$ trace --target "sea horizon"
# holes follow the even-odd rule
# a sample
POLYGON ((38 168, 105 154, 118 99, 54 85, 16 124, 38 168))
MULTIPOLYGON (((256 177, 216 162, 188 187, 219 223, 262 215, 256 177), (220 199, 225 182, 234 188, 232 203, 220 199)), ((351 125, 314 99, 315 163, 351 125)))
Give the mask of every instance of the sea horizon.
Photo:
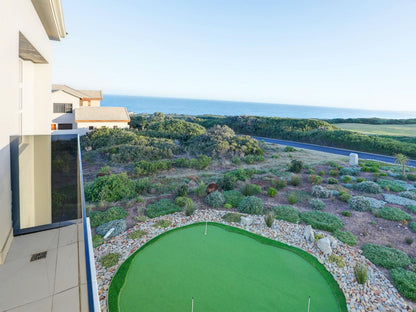
POLYGON ((259 102, 220 100, 182 98, 145 96, 119 95, 105 94, 100 106, 107 106, 126 107, 129 112, 138 113, 146 113, 151 114, 155 112, 161 112, 167 114, 192 115, 221 115, 225 116, 240 115, 250 115, 270 117, 309 118, 323 119, 346 118, 374 118, 397 119, 405 119, 416 118, 416 111, 395 111, 362 109, 319 106, 292 104, 286 104, 259 102))

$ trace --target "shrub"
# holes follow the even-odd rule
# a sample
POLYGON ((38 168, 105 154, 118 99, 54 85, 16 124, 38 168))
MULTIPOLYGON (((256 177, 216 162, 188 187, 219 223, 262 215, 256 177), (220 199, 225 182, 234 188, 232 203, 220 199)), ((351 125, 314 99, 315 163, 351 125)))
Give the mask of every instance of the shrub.
POLYGON ((243 187, 242 192, 245 196, 251 196, 256 194, 260 194, 261 192, 261 187, 259 185, 251 184, 247 184, 243 187))
POLYGON ((362 247, 363 255, 373 263, 389 269, 400 267, 405 267, 410 265, 410 259, 407 254, 401 251, 391 248, 379 245, 373 244, 366 244, 362 247))
POLYGON ((117 264, 119 260, 120 256, 120 254, 118 253, 109 253, 101 257, 99 261, 102 266, 107 269, 108 268, 113 266, 117 264))
POLYGON ((341 181, 344 183, 348 183, 352 181, 352 177, 347 175, 341 177, 341 181))
POLYGON ((244 196, 241 192, 234 190, 230 190, 232 191, 225 191, 224 194, 225 203, 231 205, 231 207, 237 207, 244 198, 244 196))
POLYGON ((138 179, 136 182, 136 189, 137 193, 142 194, 143 194, 149 191, 151 186, 150 180, 146 178, 144 179, 138 179))
POLYGON ((326 163, 329 167, 338 168, 339 165, 334 161, 329 161, 326 163))
POLYGON ((296 196, 292 193, 288 193, 290 194, 287 194, 288 203, 292 205, 296 203, 296 196))
POLYGON ((366 264, 362 263, 358 264, 354 267, 354 272, 357 283, 362 284, 362 285, 366 283, 367 279, 368 272, 368 268, 366 264))
POLYGON ((342 215, 347 217, 351 217, 351 212, 349 211, 342 211, 342 215))
POLYGON ((207 186, 203 183, 199 185, 193 190, 193 191, 196 196, 200 198, 204 198, 207 194, 206 189, 207 186))
POLYGON ((256 214, 258 215, 263 213, 264 209, 264 205, 263 201, 259 198, 254 196, 248 196, 241 201, 238 207, 238 211, 244 213, 252 214, 256 214))
POLYGON ((303 162, 299 160, 292 160, 290 164, 289 171, 295 173, 300 173, 302 171, 303 167, 303 162))
POLYGON ((114 230, 109 236, 109 237, 113 237, 119 235, 125 231, 127 227, 126 222, 126 221, 121 219, 119 220, 113 220, 108 222, 101 225, 96 228, 96 233, 104 237, 111 228, 114 228, 114 230))
POLYGON ((384 219, 385 219, 393 221, 412 220, 412 216, 398 208, 390 207, 383 207, 377 210, 377 212, 378 216, 384 219))
POLYGON ((353 234, 351 232, 338 230, 334 232, 334 236, 342 242, 351 246, 355 246, 357 243, 357 237, 353 234))
POLYGON ((175 197, 187 197, 189 192, 189 187, 187 183, 181 183, 177 188, 175 192, 175 197))
POLYGON ((239 157, 238 156, 234 156, 234 158, 233 156, 231 160, 232 162, 233 163, 237 165, 240 165, 241 163, 241 161, 239 157))
POLYGON ((278 193, 278 192, 275 188, 271 187, 267 190, 267 195, 271 197, 275 197, 278 193))
POLYGON ((408 206, 406 207, 407 209, 415 214, 416 214, 416 205, 412 205, 414 206, 408 206))
POLYGON ((412 222, 409 224, 409 228, 414 232, 416 232, 416 222, 412 222))
POLYGON ((267 227, 271 228, 273 224, 275 217, 274 213, 272 212, 270 212, 266 215, 265 215, 264 219, 267 226, 267 227))
POLYGON ((185 197, 177 197, 175 200, 175 204, 180 207, 191 207, 193 206, 193 202, 191 198, 185 197))
POLYGON ((172 168, 172 162, 168 160, 164 160, 152 161, 140 160, 142 161, 136 162, 134 169, 134 174, 138 176, 144 175, 148 175, 156 173, 161 171, 168 170, 172 168))
POLYGON ((411 300, 416 301, 416 273, 414 272, 405 270, 401 268, 395 268, 390 271, 390 276, 395 286, 400 293, 402 295, 406 298, 410 299, 411 300))
POLYGON ((307 201, 310 199, 311 199, 311 195, 307 192, 302 190, 295 190, 287 193, 288 202, 289 201, 294 200, 293 204, 298 202, 302 202, 307 201))
POLYGON ((299 176, 297 175, 292 175, 290 179, 290 183, 292 186, 296 186, 300 185, 301 180, 299 176))
POLYGON ((233 222, 237 223, 241 221, 241 217, 242 215, 238 213, 227 213, 221 217, 225 221, 230 223, 233 222))
POLYGON ((132 240, 141 238, 142 236, 146 234, 146 232, 142 230, 137 230, 132 232, 130 232, 127 236, 129 239, 133 239, 132 240))
POLYGON ((202 170, 206 168, 211 164, 212 158, 206 155, 199 155, 198 157, 190 160, 190 167, 193 168, 200 170, 202 170))
POLYGON ((314 241, 316 242, 322 238, 324 238, 324 235, 320 234, 314 234, 314 241))
POLYGON ((336 216, 332 214, 319 211, 308 211, 300 214, 301 218, 308 224, 314 228, 328 231, 333 232, 342 228, 344 225, 343 221, 336 216))
POLYGON ((281 205, 273 208, 274 213, 276 219, 287 221, 293 223, 298 223, 300 220, 300 215, 298 210, 292 206, 288 205, 281 205))
POLYGON ((413 244, 414 240, 412 237, 406 237, 405 239, 405 243, 409 245, 413 244))
POLYGON ((284 152, 294 152, 297 150, 293 147, 291 146, 287 146, 284 148, 284 152))
POLYGON ((96 227, 112 220, 123 219, 129 214, 125 211, 123 207, 112 207, 107 210, 107 211, 103 212, 99 211, 93 211, 89 213, 91 227, 96 227))
POLYGON ((348 204, 349 201, 352 197, 353 196, 345 192, 343 192, 341 191, 338 195, 340 200, 344 202, 347 202, 348 204))
POLYGON ((366 211, 370 211, 371 209, 370 203, 366 197, 360 196, 355 196, 351 198, 348 203, 350 208, 357 211, 362 211, 362 212, 366 211))
POLYGON ((383 179, 379 179, 377 182, 383 189, 388 190, 395 192, 401 192, 406 190, 403 186, 395 181, 383 179))
POLYGON ((186 216, 190 216, 194 213, 195 209, 195 205, 191 204, 192 205, 187 205, 185 209, 185 214, 186 216))
POLYGON ((260 162, 264 162, 265 160, 264 156, 262 155, 249 155, 242 157, 241 160, 248 164, 252 164, 260 162))
POLYGON ((332 169, 334 170, 330 170, 329 173, 330 176, 338 177, 340 175, 340 171, 337 169, 332 169))
POLYGON ((330 184, 338 184, 338 180, 336 178, 330 177, 327 179, 327 183, 330 184))
POLYGON ((360 168, 352 167, 348 167, 344 168, 341 168, 340 171, 342 175, 356 176, 359 175, 360 170, 361 170, 360 168))
POLYGON ((312 209, 318 210, 322 210, 326 207, 325 203, 321 200, 317 198, 314 198, 309 201, 309 202, 312 209))
POLYGON ((101 176, 97 178, 90 184, 86 187, 85 192, 86 199, 94 202, 98 201, 102 201, 115 202, 124 199, 130 199, 136 196, 136 183, 129 178, 125 172, 120 174, 113 174, 106 176, 101 176))
POLYGON ((407 174, 407 179, 411 181, 416 181, 416 174, 409 174, 411 173, 407 174))
POLYGON ((416 192, 410 191, 405 191, 400 193, 399 192, 399 196, 404 197, 409 199, 414 200, 416 201, 416 192))
POLYGON ((143 215, 139 215, 133 218, 135 219, 135 220, 139 222, 144 222, 148 220, 149 218, 147 216, 143 215))
POLYGON ((405 206, 409 206, 416 205, 416 201, 403 197, 392 194, 383 194, 384 198, 385 201, 389 203, 394 204, 405 206))
POLYGON ((209 206, 215 208, 222 207, 225 202, 225 199, 222 193, 218 191, 217 191, 210 193, 205 199, 205 203, 209 206))
POLYGON ((321 169, 318 173, 319 176, 321 176, 325 175, 325 172, 322 170, 321 169))
POLYGON ((324 187, 323 187, 319 185, 314 185, 312 188, 312 196, 316 197, 317 198, 327 198, 331 197, 332 193, 332 192, 324 187))
POLYGON ((226 203, 224 204, 224 208, 229 209, 230 209, 234 207, 230 204, 226 203))
POLYGON ((272 185, 277 189, 280 190, 286 187, 287 186, 287 182, 279 177, 271 181, 272 185))
POLYGON ((150 218, 155 218, 155 217, 173 213, 177 212, 181 210, 181 208, 168 199, 162 199, 158 201, 150 204, 146 207, 146 215, 150 218))
POLYGON ((96 235, 92 237, 93 248, 95 248, 103 244, 104 242, 104 240, 102 236, 100 235, 96 235))
POLYGON ((368 193, 377 194, 381 193, 382 191, 381 187, 376 183, 371 181, 364 181, 366 182, 361 182, 356 184, 355 186, 356 190, 368 193))
POLYGON ((356 180, 357 183, 365 182, 366 180, 366 179, 362 177, 358 177, 356 180))
POLYGON ((171 221, 170 220, 162 219, 160 220, 159 220, 153 224, 153 227, 164 228, 166 228, 170 226, 171 225, 171 221))
POLYGON ((110 175, 112 171, 112 168, 110 166, 106 165, 106 166, 101 167, 98 172, 98 173, 103 174, 110 175))
POLYGON ((309 175, 308 180, 314 185, 320 185, 322 183, 323 179, 321 176, 315 175, 311 174, 313 175, 309 175))
POLYGON ((343 256, 338 256, 334 254, 330 254, 332 255, 329 255, 328 260, 331 263, 335 263, 338 267, 343 268, 346 266, 345 262, 342 257, 343 256))
POLYGON ((235 185, 235 183, 237 180, 237 179, 234 175, 226 174, 225 174, 219 182, 219 184, 223 190, 233 190, 235 185))

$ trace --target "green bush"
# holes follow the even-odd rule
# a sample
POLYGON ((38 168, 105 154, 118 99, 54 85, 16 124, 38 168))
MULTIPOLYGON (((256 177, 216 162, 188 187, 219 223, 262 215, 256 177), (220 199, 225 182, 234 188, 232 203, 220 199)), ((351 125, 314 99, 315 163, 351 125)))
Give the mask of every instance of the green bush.
POLYGON ((231 190, 233 190, 235 186, 235 182, 237 181, 237 177, 235 175, 229 174, 225 174, 219 182, 220 187, 224 190, 226 191, 231 190))
POLYGON ((310 200, 309 203, 312 209, 317 210, 322 210, 326 207, 325 203, 321 200, 317 198, 314 198, 310 200))
POLYGON ((290 179, 290 183, 292 186, 296 186, 300 185, 301 181, 301 178, 297 175, 292 175, 290 179))
POLYGON ((233 156, 235 157, 232 157, 231 161, 236 165, 240 165, 241 163, 241 159, 237 156, 233 156))
POLYGON ((346 176, 342 176, 341 181, 344 183, 348 183, 352 181, 352 177, 348 175, 344 175, 346 176))
POLYGON ((342 228, 344 225, 343 221, 336 216, 332 214, 319 211, 308 211, 300 214, 300 216, 305 222, 313 227, 313 228, 333 232, 342 228))
POLYGON ((287 221, 293 223, 298 223, 300 220, 300 215, 298 210, 292 206, 288 205, 281 205, 273 208, 274 213, 276 219, 287 221))
POLYGON ((309 175, 308 179, 310 182, 310 183, 314 185, 318 185, 322 184, 323 178, 321 176, 312 174, 313 175, 309 175))
POLYGON ((343 191, 341 191, 338 195, 338 196, 341 201, 346 202, 348 203, 349 201, 352 197, 353 196, 343 191))
POLYGON ((179 158, 174 161, 175 168, 176 167, 181 168, 193 168, 199 170, 205 169, 205 168, 209 166, 212 160, 212 158, 208 156, 204 155, 201 155, 196 158, 191 159, 187 158, 179 158))
POLYGON ((127 227, 126 225, 126 221, 122 219, 117 219, 119 220, 112 220, 97 227, 95 232, 99 235, 104 237, 110 229, 114 228, 113 232, 107 237, 112 237, 117 236, 124 232, 125 231, 127 227))
POLYGON ((416 192, 412 191, 405 191, 400 193, 399 192, 399 196, 404 197, 409 199, 414 200, 416 201, 416 192))
POLYGON ((404 270, 403 268, 395 268, 390 271, 390 276, 395 286, 402 296, 416 302, 416 273, 411 271, 404 270))
POLYGON ((299 160, 292 160, 290 164, 289 171, 295 173, 300 173, 302 171, 303 167, 303 162, 299 160))
POLYGON ((248 196, 243 199, 240 203, 238 207, 238 211, 244 213, 252 214, 256 214, 258 215, 263 213, 264 209, 264 205, 263 201, 259 198, 254 196, 248 196))
POLYGON ((294 203, 309 201, 307 200, 311 199, 311 195, 306 191, 300 190, 293 190, 295 191, 291 191, 286 194, 287 196, 288 201, 292 203, 290 204, 296 204, 294 203))
POLYGON ((92 237, 93 248, 95 248, 103 244, 104 242, 103 236, 99 235, 96 235, 92 237))
POLYGON ((195 205, 191 204, 192 205, 186 205, 185 210, 185 215, 187 216, 191 216, 194 212, 196 208, 195 209, 195 205))
POLYGON ((366 282, 367 281, 368 269, 367 265, 363 263, 358 263, 354 268, 354 272, 356 279, 357 283, 364 285, 366 282))
POLYGON ((342 211, 342 215, 347 217, 351 217, 351 212, 349 211, 342 211))
POLYGON ((98 173, 103 174, 110 175, 112 171, 112 168, 110 166, 106 165, 106 166, 101 167, 98 172, 98 173))
POLYGON ((287 199, 289 204, 292 205, 296 203, 296 196, 292 193, 288 193, 287 195, 287 199))
POLYGON ((366 182, 361 182, 356 184, 355 187, 355 189, 359 191, 368 193, 377 194, 381 193, 382 191, 381 187, 376 183, 371 181, 364 181, 366 182))
POLYGON ((338 230, 334 232, 334 236, 342 242, 351 246, 355 246, 357 243, 357 237, 353 234, 351 232, 338 230))
POLYGON ((273 224, 275 217, 274 213, 272 212, 270 212, 266 215, 265 215, 264 219, 267 227, 271 228, 273 224))
POLYGON ((406 208, 413 213, 416 214, 416 205, 412 205, 414 206, 407 206, 406 208))
POLYGON ((352 167, 347 167, 345 168, 341 168, 340 171, 342 175, 354 176, 358 176, 361 170, 360 168, 352 167))
POLYGON ((243 157, 242 156, 241 160, 248 164, 252 164, 266 161, 263 155, 248 155, 243 157))
POLYGON ((232 191, 225 191, 224 193, 225 203, 231 205, 231 207, 237 207, 244 198, 244 196, 241 192, 234 190, 230 190, 232 191))
POLYGON ((151 187, 151 183, 149 179, 147 178, 143 178, 145 179, 138 179, 136 182, 136 190, 138 194, 143 194, 148 193, 151 187))
POLYGON ((160 228, 168 228, 171 224, 172 222, 170 220, 162 219, 160 220, 159 220, 153 224, 153 227, 160 228))
POLYGON ((175 197, 187 197, 189 192, 189 187, 187 183, 181 183, 177 188, 175 192, 175 197))
POLYGON ((130 199, 136 197, 136 183, 129 178, 125 172, 120 174, 113 174, 106 176, 102 176, 98 177, 91 183, 86 186, 85 192, 86 200, 95 202, 99 201, 103 201, 114 202, 124 199, 130 199))
POLYGON ((416 181, 416 174, 409 174, 411 173, 407 174, 407 179, 411 181, 416 181))
POLYGON ((314 185, 312 188, 312 196, 318 198, 327 198, 331 197, 332 193, 331 191, 322 186, 318 185, 314 185))
POLYGON ((364 182, 367 180, 365 178, 361 177, 357 177, 356 182, 359 183, 364 182))
POLYGON ((159 137, 171 139, 175 139, 183 141, 187 141, 203 134, 206 132, 206 129, 202 126, 198 124, 179 119, 166 119, 161 121, 152 123, 149 126, 145 131, 146 135, 155 137, 159 137))
POLYGON ((193 202, 191 198, 186 197, 182 197, 180 196, 175 198, 175 204, 180 207, 188 207, 193 206, 193 202))
POLYGON ((132 232, 130 232, 127 236, 128 238, 133 240, 136 239, 140 239, 144 234, 145 236, 146 232, 142 230, 136 230, 132 232))
POLYGON ((330 254, 328 257, 328 261, 331 263, 335 263, 338 267, 343 268, 346 266, 345 261, 344 261, 342 256, 338 256, 334 254, 330 254))
POLYGON ((327 179, 327 183, 330 184, 338 184, 338 180, 336 178, 330 177, 327 179))
POLYGON ((332 169, 334 170, 330 170, 329 173, 330 176, 338 177, 340 175, 340 171, 337 169, 332 169))
POLYGON ((287 186, 287 182, 279 177, 271 181, 272 185, 277 189, 280 190, 286 187, 287 186))
POLYGON ((215 208, 221 207, 224 205, 225 201, 225 199, 222 193, 218 191, 217 191, 210 193, 205 199, 205 203, 209 206, 215 208))
POLYGON ((363 255, 373 263, 389 269, 401 267, 405 267, 410 265, 410 259, 407 254, 399 250, 379 245, 373 244, 366 244, 362 247, 363 255))
POLYGON ((348 203, 350 208, 357 211, 363 211, 361 212, 370 211, 371 209, 370 203, 369 201, 366 197, 360 196, 355 196, 351 198, 348 203))
POLYGON ((206 190, 207 186, 203 183, 199 185, 193 190, 193 191, 196 196, 200 198, 204 198, 207 194, 206 190))
POLYGON ((297 150, 293 147, 291 146, 287 146, 284 148, 284 152, 294 152, 297 150))
POLYGON ((259 185, 251 184, 247 184, 243 187, 242 192, 245 196, 251 196, 256 194, 260 194, 261 192, 261 187, 259 185))
POLYGON ((108 268, 113 266, 117 264, 119 260, 120 256, 120 254, 118 253, 109 253, 101 257, 99 261, 102 266, 107 269, 108 268))
POLYGON ((412 220, 412 216, 410 215, 406 212, 398 208, 386 206, 376 210, 377 217, 380 217, 387 220, 395 221, 412 220))
POLYGON ((172 168, 172 162, 168 160, 164 160, 150 161, 142 160, 138 162, 136 162, 134 169, 134 174, 137 176, 148 175, 156 173, 162 171, 168 170, 172 168))
POLYGON ((275 197, 278 193, 278 192, 275 188, 271 187, 267 190, 267 195, 271 197, 275 197))
POLYGON ((322 170, 321 169, 318 173, 319 176, 321 176, 325 175, 325 172, 322 170))
POLYGON ((230 223, 233 222, 237 223, 241 221, 241 216, 243 215, 236 213, 227 213, 221 217, 225 221, 230 223))
POLYGON ((234 207, 230 204, 226 203, 224 204, 224 208, 229 209, 230 209, 234 207))
POLYGON ((103 212, 101 211, 93 211, 89 213, 91 227, 96 227, 112 220, 123 219, 129 214, 125 211, 123 207, 112 207, 107 210, 103 212))
POLYGON ((182 210, 181 209, 181 208, 168 199, 162 199, 158 201, 150 204, 146 207, 146 215, 150 218, 155 218, 155 217, 174 213, 182 210))
POLYGON ((409 228, 414 232, 416 232, 416 222, 412 222, 409 224, 409 228))
POLYGON ((383 179, 379 179, 377 182, 383 189, 395 192, 402 192, 406 190, 401 184, 395 181, 383 179))

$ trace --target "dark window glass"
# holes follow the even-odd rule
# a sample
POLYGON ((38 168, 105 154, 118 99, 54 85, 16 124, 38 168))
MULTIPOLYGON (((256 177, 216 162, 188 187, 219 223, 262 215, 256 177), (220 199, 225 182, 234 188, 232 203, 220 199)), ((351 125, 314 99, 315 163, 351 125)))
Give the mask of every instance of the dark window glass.
POLYGON ((59 123, 58 126, 58 130, 68 130, 72 129, 72 124, 70 123, 59 123))

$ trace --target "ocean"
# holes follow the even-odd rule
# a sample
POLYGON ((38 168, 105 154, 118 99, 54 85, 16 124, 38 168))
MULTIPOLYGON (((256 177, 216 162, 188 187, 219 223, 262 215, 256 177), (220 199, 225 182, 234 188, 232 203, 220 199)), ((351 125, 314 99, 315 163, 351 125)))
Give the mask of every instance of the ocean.
POLYGON ((138 96, 104 95, 101 104, 103 106, 119 106, 126 107, 129 112, 142 113, 148 113, 161 112, 167 114, 171 113, 191 115, 202 115, 206 114, 219 115, 250 115, 276 117, 307 118, 329 119, 338 118, 370 118, 374 117, 400 119, 416 118, 416 111, 411 112, 399 111, 386 111, 368 110, 345 108, 332 108, 328 107, 263 103, 211 100, 187 99, 138 96))

